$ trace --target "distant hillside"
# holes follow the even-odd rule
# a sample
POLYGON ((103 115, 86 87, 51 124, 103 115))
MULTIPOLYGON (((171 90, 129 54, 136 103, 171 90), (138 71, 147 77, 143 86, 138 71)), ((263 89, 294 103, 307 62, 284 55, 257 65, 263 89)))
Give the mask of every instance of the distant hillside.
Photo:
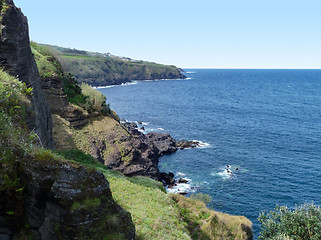
POLYGON ((115 56, 109 53, 102 53, 90 52, 82 50, 72 49, 49 45, 41 44, 56 53, 65 71, 74 75, 79 83, 84 82, 94 86, 116 85, 128 82, 134 80, 144 80, 167 79, 182 79, 186 78, 177 67, 170 65, 165 65, 149 62, 131 59, 131 58, 115 56))

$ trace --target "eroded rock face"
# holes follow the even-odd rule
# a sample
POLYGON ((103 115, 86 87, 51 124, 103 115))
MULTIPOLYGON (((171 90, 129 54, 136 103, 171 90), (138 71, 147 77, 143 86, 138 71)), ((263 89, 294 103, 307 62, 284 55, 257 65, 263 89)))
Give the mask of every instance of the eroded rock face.
POLYGON ((2 0, 0 4, 1 15, 0 20, 0 66, 14 76, 18 76, 18 78, 29 86, 33 88, 32 100, 33 116, 30 116, 28 124, 31 129, 35 129, 44 146, 52 148, 54 145, 52 138, 52 122, 49 107, 41 87, 41 81, 37 67, 30 48, 29 34, 27 18, 22 13, 14 4, 12 0, 2 0))
MULTIPOLYGON (((50 159, 44 157, 44 159, 28 159, 17 162, 17 171, 21 182, 24 186, 23 191, 23 201, 24 205, 22 217, 22 223, 24 220, 29 224, 24 234, 28 236, 32 235, 34 239, 66 239, 70 240, 77 239, 103 239, 109 236, 116 236, 122 239, 134 239, 135 235, 135 228, 132 222, 130 214, 124 210, 114 202, 110 191, 108 182, 102 173, 95 170, 89 170, 79 165, 67 162, 63 162, 50 159)), ((21 236, 21 229, 15 229, 17 220, 10 222, 7 218, 5 222, 0 215, 0 239, 10 239, 21 236)), ((2 191, 2 196, 6 195, 2 191)))
POLYGON ((148 142, 144 134, 135 129, 133 131, 129 131, 125 126, 109 117, 102 117, 102 118, 94 120, 89 124, 74 134, 74 140, 78 148, 91 155, 107 166, 114 170, 118 170, 128 176, 136 176, 138 175, 151 177, 158 180, 160 176, 158 165, 158 151, 154 145, 148 142))

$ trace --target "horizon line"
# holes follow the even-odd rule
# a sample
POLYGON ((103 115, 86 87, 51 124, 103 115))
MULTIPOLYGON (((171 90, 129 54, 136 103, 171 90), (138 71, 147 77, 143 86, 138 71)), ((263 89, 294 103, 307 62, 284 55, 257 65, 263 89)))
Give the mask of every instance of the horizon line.
POLYGON ((207 69, 228 70, 321 70, 321 68, 227 68, 221 67, 223 68, 204 67, 179 67, 177 68, 186 69, 207 69))

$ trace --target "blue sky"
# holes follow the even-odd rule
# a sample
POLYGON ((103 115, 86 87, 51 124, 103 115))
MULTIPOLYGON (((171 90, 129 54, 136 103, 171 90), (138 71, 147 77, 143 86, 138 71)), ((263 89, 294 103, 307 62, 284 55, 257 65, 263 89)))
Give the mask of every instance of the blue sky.
POLYGON ((53 1, 35 0, 14 0, 15 4, 20 7, 29 20, 30 36, 33 41, 98 52, 109 52, 116 55, 166 64, 173 64, 179 67, 190 68, 321 68, 321 0, 308 0, 304 1, 288 0, 242 0, 200 0, 196 1, 182 0, 165 0, 159 1, 135 0, 98 0, 94 1, 58 0, 53 1))

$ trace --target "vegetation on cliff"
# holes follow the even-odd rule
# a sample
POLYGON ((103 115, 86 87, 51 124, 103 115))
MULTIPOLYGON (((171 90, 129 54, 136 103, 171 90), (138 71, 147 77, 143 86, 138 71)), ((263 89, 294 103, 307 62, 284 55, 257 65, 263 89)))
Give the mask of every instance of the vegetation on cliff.
POLYGON ((50 49, 56 53, 65 71, 74 75, 79 83, 83 82, 95 86, 100 86, 120 84, 134 80, 172 79, 186 78, 177 67, 170 65, 165 65, 142 61, 138 61, 127 58, 116 57, 109 54, 103 54, 65 48, 49 45, 41 45, 50 49))
POLYGON ((99 92, 94 90, 91 86, 84 84, 79 86, 74 76, 69 73, 65 74, 62 68, 61 64, 58 60, 56 56, 51 49, 46 46, 40 45, 34 42, 31 42, 31 46, 32 52, 35 58, 38 68, 43 84, 47 91, 52 91, 54 86, 49 86, 50 82, 62 82, 64 95, 66 93, 67 98, 70 103, 81 107, 90 113, 93 112, 98 112, 104 115, 109 115, 112 113, 110 108, 108 104, 106 104, 106 97, 99 92))
POLYGON ((39 146, 39 140, 36 134, 28 129, 25 124, 30 97, 32 90, 23 83, 0 70, 0 224, 9 238, 34 239, 52 239, 56 238, 65 239, 131 239, 134 235, 134 228, 129 214, 121 209, 113 200, 107 181, 101 173, 91 168, 88 169, 39 146))

